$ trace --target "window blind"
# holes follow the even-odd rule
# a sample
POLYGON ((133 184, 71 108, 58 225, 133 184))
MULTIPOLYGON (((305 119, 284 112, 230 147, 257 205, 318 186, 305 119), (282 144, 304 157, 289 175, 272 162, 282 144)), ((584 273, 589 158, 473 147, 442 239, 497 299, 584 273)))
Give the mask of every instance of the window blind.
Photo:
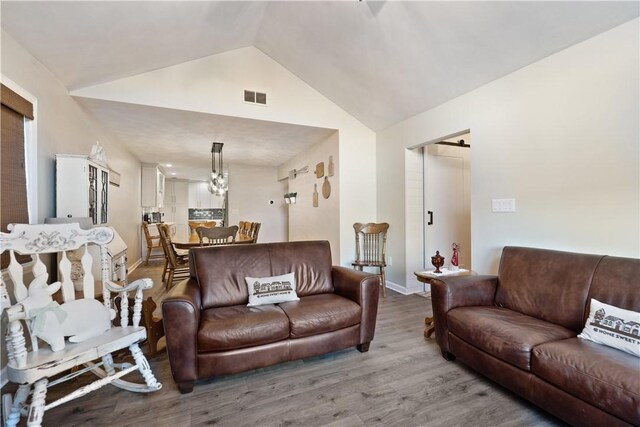
MULTIPOLYGON (((33 108, 32 104, 2 84, 0 93, 1 109, 0 125, 1 129, 0 148, 0 227, 3 232, 7 232, 7 225, 13 223, 28 223, 27 189, 26 182, 24 125, 25 119, 33 119, 33 108)), ((9 261, 9 253, 2 253, 1 268, 7 268, 9 261)), ((30 257, 19 256, 18 261, 22 263, 30 261, 30 257)))

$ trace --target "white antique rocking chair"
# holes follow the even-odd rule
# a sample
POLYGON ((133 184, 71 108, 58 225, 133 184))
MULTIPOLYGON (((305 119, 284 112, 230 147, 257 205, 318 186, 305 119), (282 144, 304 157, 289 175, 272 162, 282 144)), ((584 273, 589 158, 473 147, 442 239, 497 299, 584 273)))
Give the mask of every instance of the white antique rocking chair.
MULTIPOLYGON (((8 271, 17 303, 7 308, 8 322, 6 337, 8 362, 7 373, 9 381, 20 385, 13 398, 10 394, 3 395, 3 420, 6 426, 17 426, 21 416, 27 416, 27 426, 39 426, 46 411, 109 384, 134 392, 153 392, 163 387, 155 378, 138 344, 146 338, 146 329, 140 325, 143 291, 152 287, 152 279, 141 279, 127 285, 120 285, 111 281, 111 267, 106 245, 113 239, 113 230, 105 226, 82 231, 77 223, 64 224, 12 225, 9 233, 0 233, 0 252, 8 251, 10 256, 8 271), (51 403, 45 403, 47 387, 69 380, 89 370, 100 378, 51 403), (72 266, 66 252, 84 247, 81 263, 84 274, 82 281, 82 299, 77 299, 71 278, 72 266), (99 245, 101 263, 102 303, 95 300, 94 279, 92 272, 92 257, 87 248, 91 245, 99 245), (45 265, 40 259, 40 254, 53 254, 58 255, 61 283, 48 284, 48 275, 45 265), (17 262, 14 253, 32 256, 34 278, 27 288, 22 265, 17 262), (111 308, 110 292, 121 294, 120 326, 112 326, 111 321, 116 314, 111 308), (136 363, 114 363, 111 353, 128 347, 136 363), (142 374, 145 383, 133 383, 120 378, 136 369, 142 374), (135 291, 134 309, 130 326, 127 293, 135 291), (48 378, 81 365, 85 366, 49 383, 48 378), (60 288, 62 305, 53 302, 52 295, 60 288), (27 346, 25 336, 30 340, 30 350, 27 346)), ((6 286, 0 275, 0 301, 5 309, 8 304, 6 286)))

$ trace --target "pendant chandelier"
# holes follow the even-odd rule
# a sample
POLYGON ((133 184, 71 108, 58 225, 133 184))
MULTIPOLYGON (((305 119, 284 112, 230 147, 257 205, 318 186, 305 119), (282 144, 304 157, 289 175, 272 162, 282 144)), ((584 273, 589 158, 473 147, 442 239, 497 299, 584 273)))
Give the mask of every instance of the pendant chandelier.
POLYGON ((208 184, 208 189, 210 193, 219 196, 224 196, 228 188, 228 173, 224 173, 222 154, 223 143, 213 142, 212 145, 211 154, 212 170, 208 184))

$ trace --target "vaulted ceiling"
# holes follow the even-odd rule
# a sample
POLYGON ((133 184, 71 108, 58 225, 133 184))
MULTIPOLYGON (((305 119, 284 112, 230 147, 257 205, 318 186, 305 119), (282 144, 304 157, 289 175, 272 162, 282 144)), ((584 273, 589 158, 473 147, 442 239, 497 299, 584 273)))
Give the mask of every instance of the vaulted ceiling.
MULTIPOLYGON (((379 130, 447 101, 563 49, 637 17, 640 13, 637 1, 619 2, 537 2, 480 2, 323 1, 313 2, 217 2, 207 1, 185 2, 150 1, 130 2, 20 2, 2 1, 1 27, 38 59, 71 90, 142 73, 246 46, 255 46, 371 129, 379 130)), ((110 117, 105 123, 110 127, 118 127, 117 113, 107 114, 101 106, 100 111, 110 117)), ((291 132, 299 139, 301 129, 291 132)))

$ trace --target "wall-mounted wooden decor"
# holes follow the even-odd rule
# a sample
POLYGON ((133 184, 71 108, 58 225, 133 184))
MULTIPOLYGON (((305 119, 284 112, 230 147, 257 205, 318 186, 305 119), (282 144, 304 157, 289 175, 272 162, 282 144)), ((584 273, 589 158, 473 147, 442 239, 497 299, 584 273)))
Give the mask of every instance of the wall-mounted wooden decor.
POLYGON ((313 207, 318 207, 318 197, 317 184, 314 184, 313 201, 313 207))
POLYGON ((333 156, 329 156, 328 169, 327 175, 331 178, 334 174, 334 169, 333 156))
POLYGON ((325 178, 322 188, 322 193, 324 198, 327 199, 330 197, 331 191, 331 186, 327 176, 325 178))
POLYGON ((324 176, 324 162, 321 162, 316 165, 315 174, 317 178, 320 178, 324 176))

